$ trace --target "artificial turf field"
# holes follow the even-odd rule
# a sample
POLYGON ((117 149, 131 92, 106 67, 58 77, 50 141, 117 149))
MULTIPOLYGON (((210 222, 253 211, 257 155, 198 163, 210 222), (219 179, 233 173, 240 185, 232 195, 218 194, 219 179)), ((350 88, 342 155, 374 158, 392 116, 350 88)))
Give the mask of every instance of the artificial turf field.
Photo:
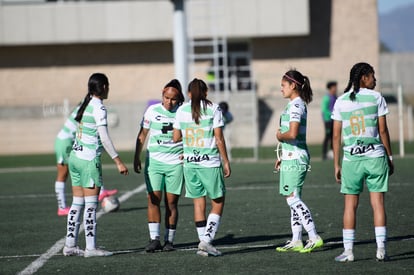
MULTIPOLYGON (((226 180, 227 191, 225 210, 215 244, 223 253, 222 257, 203 257, 196 255, 197 238, 193 220, 192 201, 182 196, 179 203, 180 214, 175 242, 176 251, 148 254, 143 251, 149 239, 146 218, 146 197, 142 174, 135 174, 129 164, 130 175, 125 177, 117 174, 114 164, 104 165, 104 180, 106 188, 119 190, 118 197, 122 200, 120 211, 102 215, 98 220, 97 245, 115 252, 113 257, 97 258, 63 257, 61 250, 66 230, 66 218, 56 216, 57 205, 54 190, 55 168, 49 165, 55 161, 53 156, 27 156, 23 157, 0 157, 0 274, 32 273, 41 274, 193 274, 197 273, 232 274, 375 274, 414 274, 414 242, 413 157, 395 158, 396 173, 390 178, 390 190, 386 196, 386 203, 388 218, 388 241, 387 245, 390 261, 382 263, 374 261, 376 248, 371 210, 367 191, 361 195, 357 224, 356 243, 354 249, 355 263, 336 263, 333 258, 342 252, 342 221, 343 199, 339 192, 339 185, 334 182, 332 161, 322 161, 314 159, 303 190, 303 199, 311 210, 318 230, 325 243, 323 248, 308 254, 275 252, 275 247, 284 243, 290 236, 290 212, 284 200, 278 193, 278 175, 273 173, 273 160, 263 160, 256 162, 233 162, 232 167, 232 177, 226 180)), ((79 246, 85 246, 83 231, 79 239, 79 246)), ((67 184, 67 202, 71 202, 70 188, 67 184)), ((128 163, 130 152, 124 158, 128 163)))

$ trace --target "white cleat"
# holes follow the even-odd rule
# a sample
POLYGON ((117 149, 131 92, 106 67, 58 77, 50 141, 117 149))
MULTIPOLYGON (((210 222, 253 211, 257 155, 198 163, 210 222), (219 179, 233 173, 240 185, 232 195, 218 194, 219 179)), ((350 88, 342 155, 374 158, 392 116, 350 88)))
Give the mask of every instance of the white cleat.
POLYGON ((63 251, 63 255, 66 256, 84 256, 84 251, 77 246, 73 247, 70 247, 64 246, 63 251))
POLYGON ((198 250, 197 254, 199 255, 203 254, 201 252, 204 252, 208 254, 207 255, 217 256, 221 256, 223 254, 218 250, 215 247, 209 243, 202 241, 201 241, 198 246, 199 252, 198 250))
POLYGON ((388 261, 389 259, 389 258, 386 252, 385 248, 377 248, 376 256, 376 260, 381 262, 384 261, 388 261))
POLYGON ((112 252, 101 249, 96 248, 91 250, 85 249, 84 257, 86 258, 89 257, 101 257, 112 256, 113 254, 112 252))
POLYGON ((335 256, 335 261, 338 262, 352 262, 354 261, 354 257, 353 252, 352 250, 345 250, 342 254, 336 257, 335 256))

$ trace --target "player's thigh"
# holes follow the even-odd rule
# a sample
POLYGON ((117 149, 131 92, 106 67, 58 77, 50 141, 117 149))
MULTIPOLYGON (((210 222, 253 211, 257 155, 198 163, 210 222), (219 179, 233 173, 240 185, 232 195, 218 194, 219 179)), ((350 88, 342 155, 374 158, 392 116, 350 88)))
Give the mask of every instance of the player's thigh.
POLYGON ((341 180, 341 193, 345 194, 354 195, 358 195, 363 191, 363 187, 365 175, 364 168, 364 161, 342 161, 341 180))
POLYGON ((387 161, 385 157, 381 157, 379 158, 375 158, 365 161, 366 181, 367 187, 370 192, 388 192, 388 185, 389 169, 387 161))

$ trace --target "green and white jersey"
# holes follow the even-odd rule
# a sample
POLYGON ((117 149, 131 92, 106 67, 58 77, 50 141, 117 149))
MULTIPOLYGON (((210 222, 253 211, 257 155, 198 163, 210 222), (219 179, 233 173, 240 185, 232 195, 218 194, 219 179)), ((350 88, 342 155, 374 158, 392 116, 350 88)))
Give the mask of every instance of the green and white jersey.
POLYGON ((385 101, 379 92, 364 88, 359 90, 354 101, 351 101, 350 97, 351 91, 340 96, 335 104, 331 119, 342 122, 342 133, 344 145, 344 160, 352 161, 380 157, 384 156, 385 152, 384 147, 380 139, 378 129, 378 117, 385 116, 389 112, 385 101))
POLYGON ((203 109, 203 105, 201 102, 201 115, 199 124, 197 124, 193 121, 191 107, 191 102, 183 104, 177 111, 176 118, 173 127, 181 131, 183 139, 184 155, 184 166, 190 168, 200 168, 221 167, 221 161, 214 134, 214 129, 220 127, 224 127, 222 112, 217 104, 207 105, 205 112, 203 109))
POLYGON ((92 97, 83 114, 83 116, 78 126, 76 133, 75 141, 72 149, 77 157, 81 159, 87 160, 91 160, 101 155, 103 147, 97 130, 98 126, 107 126, 107 112, 105 107, 102 103, 101 99, 94 97, 92 97))
POLYGON ((150 158, 164 164, 178 164, 183 162, 179 158, 183 153, 183 147, 182 142, 175 143, 172 141, 173 131, 173 124, 175 119, 176 113, 165 109, 161 102, 148 107, 145 113, 141 126, 146 129, 149 129, 149 139, 147 144, 147 148, 150 158))
POLYGON ((299 122, 299 131, 297 136, 295 140, 284 141, 281 143, 282 147, 282 152, 281 160, 289 160, 296 159, 303 163, 307 164, 310 158, 306 142, 307 113, 307 108, 305 102, 299 97, 297 97, 288 103, 280 118, 280 129, 282 134, 290 130, 290 122, 299 122))
POLYGON ((78 123, 75 120, 76 115, 79 107, 76 107, 72 112, 68 118, 66 120, 62 128, 59 132, 57 136, 57 138, 62 140, 67 139, 75 140, 75 135, 78 123))

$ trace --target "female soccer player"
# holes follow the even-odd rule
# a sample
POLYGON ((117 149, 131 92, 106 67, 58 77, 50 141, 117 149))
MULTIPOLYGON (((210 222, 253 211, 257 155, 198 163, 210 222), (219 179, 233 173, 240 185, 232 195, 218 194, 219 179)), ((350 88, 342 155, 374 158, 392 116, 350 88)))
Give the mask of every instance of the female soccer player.
POLYGON ((65 216, 69 214, 70 207, 66 207, 65 192, 65 183, 67 179, 68 175, 68 161, 71 150, 75 136, 77 126, 77 122, 75 121, 75 117, 78 110, 77 106, 72 112, 65 122, 64 125, 56 137, 54 147, 57 163, 57 174, 55 184, 55 191, 57 199, 58 207, 57 216, 65 216))
MULTIPOLYGON (((75 139, 75 135, 78 123, 75 119, 79 106, 77 106, 66 120, 63 127, 59 132, 55 139, 54 147, 57 163, 57 174, 55 182, 55 191, 58 203, 58 207, 57 216, 65 216, 69 214, 70 207, 66 207, 65 192, 65 184, 69 173, 68 162, 69 156, 75 139)), ((117 189, 107 190, 102 185, 99 196, 99 201, 102 201, 104 197, 114 195, 119 191, 117 189)))
POLYGON ((384 204, 384 195, 388 190, 388 176, 393 173, 392 155, 386 118, 388 111, 385 100, 379 92, 372 90, 377 86, 373 67, 366 63, 357 63, 352 67, 348 85, 345 90, 345 94, 338 98, 334 106, 332 117, 334 121, 333 144, 336 182, 341 183, 341 191, 344 195, 345 203, 343 221, 343 234, 344 252, 334 259, 339 262, 354 261, 353 244, 355 236, 356 212, 359 200, 359 195, 362 191, 365 182, 370 193, 370 199, 374 217, 374 222, 377 247, 376 258, 380 261, 386 260, 387 256, 385 247, 386 237, 386 216, 384 204), (344 143, 342 164, 341 168, 340 159, 341 135, 344 143))
POLYGON ((175 117, 177 108, 184 102, 184 98, 179 80, 175 79, 166 84, 162 92, 162 102, 149 106, 145 113, 141 124, 141 128, 137 138, 134 162, 134 169, 136 173, 141 173, 141 164, 140 157, 143 146, 149 133, 149 141, 147 145, 147 154, 145 169, 145 174, 148 196, 148 225, 150 236, 150 242, 146 248, 146 252, 153 252, 157 250, 170 251, 174 250, 173 244, 178 217, 177 203, 182 190, 183 180, 182 156, 183 152, 182 142, 178 143, 172 142, 173 132, 173 124, 175 117), (162 248, 160 241, 160 233, 161 213, 160 206, 162 194, 165 189, 165 203, 166 207, 165 218, 165 243, 162 248))
POLYGON ((188 89, 191 101, 182 105, 177 111, 176 118, 174 125, 174 134, 173 138, 176 143, 182 139, 184 150, 184 174, 186 190, 186 197, 193 198, 194 208, 194 218, 200 242, 198 246, 198 255, 206 256, 210 255, 219 256, 222 254, 211 244, 218 229, 223 211, 225 199, 225 192, 224 177, 229 177, 231 173, 230 165, 222 129, 224 125, 223 120, 222 113, 218 105, 213 103, 207 99, 207 86, 205 82, 199 79, 195 79, 190 82, 188 89), (210 197, 212 207, 207 219, 206 218, 206 196, 210 197))
POLYGON ((98 204, 98 196, 102 183, 101 153, 103 147, 116 164, 119 172, 124 175, 128 175, 128 169, 121 160, 116 151, 108 134, 106 110, 101 101, 108 98, 109 86, 108 78, 104 74, 96 73, 90 76, 88 83, 88 92, 77 113, 75 119, 78 123, 75 140, 72 151, 69 158, 69 166, 72 183, 73 200, 67 221, 67 231, 65 245, 63 251, 64 256, 82 256, 86 257, 103 256, 111 256, 112 252, 96 248, 96 211, 98 204), (77 247, 77 240, 80 224, 81 212, 84 207, 84 213, 83 220, 85 231, 86 247, 85 252, 77 247))
POLYGON ((291 210, 291 219, 292 239, 288 241, 286 245, 281 247, 275 249, 280 252, 286 252, 293 251, 303 253, 310 252, 323 245, 323 241, 317 233, 315 225, 310 211, 301 198, 301 193, 305 178, 308 170, 310 157, 306 142, 307 106, 312 100, 312 90, 310 84, 309 78, 303 75, 298 70, 288 70, 281 79, 281 90, 283 97, 290 100, 282 114, 280 120, 280 127, 276 134, 276 136, 282 147, 282 157, 276 161, 275 168, 280 171, 280 194, 286 197, 286 200, 291 210), (309 238, 305 246, 303 246, 302 237, 302 226, 307 231, 309 238))

